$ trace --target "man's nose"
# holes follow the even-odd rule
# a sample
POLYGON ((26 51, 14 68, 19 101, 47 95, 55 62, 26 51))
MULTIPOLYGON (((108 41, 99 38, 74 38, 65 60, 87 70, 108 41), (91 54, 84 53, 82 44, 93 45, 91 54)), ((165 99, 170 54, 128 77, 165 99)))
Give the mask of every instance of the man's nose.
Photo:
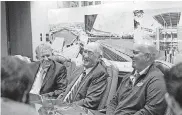
POLYGON ((133 59, 134 59, 134 54, 132 54, 130 58, 133 59))
POLYGON ((83 53, 83 57, 88 57, 88 53, 83 53))

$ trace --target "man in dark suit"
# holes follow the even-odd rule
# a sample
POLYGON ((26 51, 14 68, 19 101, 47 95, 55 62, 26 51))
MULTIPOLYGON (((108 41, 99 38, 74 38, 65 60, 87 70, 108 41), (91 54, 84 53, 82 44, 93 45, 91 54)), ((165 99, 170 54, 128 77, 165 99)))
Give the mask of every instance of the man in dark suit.
POLYGON ((61 64, 50 59, 49 58, 51 55, 52 57, 52 51, 51 47, 47 44, 41 44, 36 48, 36 52, 37 58, 39 61, 31 63, 30 65, 34 74, 34 82, 31 90, 30 93, 34 94, 38 94, 42 95, 46 97, 57 98, 57 96, 64 92, 67 86, 67 81, 66 77, 67 73, 65 66, 61 65, 61 64))
POLYGON ((89 43, 84 47, 83 56, 83 65, 74 69, 73 73, 71 74, 70 78, 74 78, 68 86, 65 92, 63 97, 61 99, 66 102, 70 103, 74 103, 76 104, 90 109, 97 110, 98 107, 100 103, 100 101, 106 88, 107 84, 107 79, 108 75, 105 69, 99 62, 102 50, 101 49, 99 44, 95 43, 89 43))
POLYGON ((166 109, 166 103, 164 99, 164 96, 166 92, 166 89, 164 80, 162 72, 155 66, 154 61, 156 57, 157 51, 154 44, 153 44, 149 41, 144 40, 144 41, 137 43, 134 44, 134 48, 133 53, 134 53, 132 65, 134 69, 134 71, 130 74, 125 76, 122 81, 115 95, 108 106, 107 115, 126 115, 124 114, 131 115, 163 115, 166 109))

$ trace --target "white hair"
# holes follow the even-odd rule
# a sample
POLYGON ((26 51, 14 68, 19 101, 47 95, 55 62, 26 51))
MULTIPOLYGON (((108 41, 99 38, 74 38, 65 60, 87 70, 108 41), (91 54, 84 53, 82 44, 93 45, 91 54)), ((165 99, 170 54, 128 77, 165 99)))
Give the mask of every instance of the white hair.
POLYGON ((102 57, 103 53, 102 47, 99 43, 93 42, 89 43, 88 44, 84 46, 84 48, 88 48, 88 47, 93 49, 94 51, 94 53, 98 53, 100 57, 101 55, 102 57))
POLYGON ((157 50, 155 45, 152 41, 148 40, 141 40, 143 41, 139 41, 134 43, 134 47, 138 47, 141 51, 141 52, 151 54, 153 58, 156 58, 158 54, 158 50, 157 50))

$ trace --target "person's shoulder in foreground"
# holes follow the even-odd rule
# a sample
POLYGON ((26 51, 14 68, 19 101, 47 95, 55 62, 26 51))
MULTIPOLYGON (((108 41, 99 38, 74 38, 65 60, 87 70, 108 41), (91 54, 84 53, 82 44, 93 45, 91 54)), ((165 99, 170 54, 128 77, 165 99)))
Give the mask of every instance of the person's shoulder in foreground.
POLYGON ((33 75, 27 63, 14 56, 8 56, 6 57, 2 57, 1 60, 1 101, 1 105, 2 115, 37 115, 35 111, 32 107, 29 106, 29 92, 33 83, 33 75))
POLYGON ((38 111, 37 113, 34 108, 29 105, 22 103, 14 101, 9 99, 3 98, 1 96, 1 114, 4 115, 38 115, 38 111))
POLYGON ((180 63, 174 66, 169 70, 165 76, 165 78, 167 90, 168 93, 165 96, 166 101, 168 105, 168 109, 169 111, 165 114, 168 115, 182 115, 182 97, 181 99, 182 95, 182 63, 180 63))

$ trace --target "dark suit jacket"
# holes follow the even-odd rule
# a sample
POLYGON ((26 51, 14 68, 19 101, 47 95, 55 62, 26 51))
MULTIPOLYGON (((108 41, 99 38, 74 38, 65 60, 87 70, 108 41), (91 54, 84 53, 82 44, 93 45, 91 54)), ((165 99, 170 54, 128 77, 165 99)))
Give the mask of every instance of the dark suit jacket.
MULTIPOLYGON (((107 79, 108 75, 105 69, 102 65, 98 63, 84 78, 82 83, 80 85, 76 93, 73 98, 73 102, 77 104, 78 105, 91 109, 96 110, 98 107, 100 103, 100 101, 103 96, 103 94, 106 88, 107 84, 107 79)), ((72 72, 71 78, 75 78, 68 86, 62 99, 63 99, 70 90, 76 81, 77 79, 82 73, 85 67, 81 66, 77 68, 72 72)))
MULTIPOLYGON (((52 60, 51 65, 48 70, 44 79, 43 82, 40 92, 40 94, 42 94, 49 93, 51 97, 52 96, 56 98, 57 98, 57 96, 65 91, 67 86, 67 82, 68 82, 66 78, 67 74, 66 67, 57 62, 53 61, 52 60)), ((36 76, 36 75, 39 69, 40 64, 39 60, 38 62, 34 62, 30 64, 30 66, 33 72, 34 76, 34 81, 36 76)))
POLYGON ((138 77, 137 77, 136 81, 133 86, 130 77, 132 73, 126 76, 121 83, 115 95, 108 106, 107 115, 125 115, 123 114, 132 115, 163 115, 166 109, 166 103, 164 97, 164 96, 166 92, 165 82, 163 77, 163 73, 154 65, 151 65, 146 72, 138 77))

